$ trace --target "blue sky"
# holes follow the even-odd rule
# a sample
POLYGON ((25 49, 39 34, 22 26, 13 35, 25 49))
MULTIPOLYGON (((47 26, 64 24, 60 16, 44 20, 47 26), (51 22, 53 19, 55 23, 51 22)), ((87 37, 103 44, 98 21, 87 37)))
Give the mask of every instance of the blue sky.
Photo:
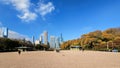
POLYGON ((64 40, 69 40, 78 38, 83 34, 88 33, 92 31, 99 30, 104 30, 109 28, 120 27, 120 0, 1 0, 0 3, 0 25, 6 27, 7 27, 11 30, 23 35, 27 36, 30 38, 34 35, 36 39, 38 39, 41 33, 45 30, 47 30, 50 37, 51 36, 60 36, 60 33, 64 34, 63 35, 64 40))

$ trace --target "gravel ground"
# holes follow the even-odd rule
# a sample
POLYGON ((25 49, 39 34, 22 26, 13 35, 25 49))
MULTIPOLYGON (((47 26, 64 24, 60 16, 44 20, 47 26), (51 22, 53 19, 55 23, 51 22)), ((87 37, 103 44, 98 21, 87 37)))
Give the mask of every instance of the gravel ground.
POLYGON ((20 55, 16 52, 0 53, 0 68, 120 68, 120 53, 107 52, 91 51, 83 51, 85 52, 79 51, 60 51, 60 53, 56 53, 55 51, 32 51, 30 52, 22 52, 20 55))

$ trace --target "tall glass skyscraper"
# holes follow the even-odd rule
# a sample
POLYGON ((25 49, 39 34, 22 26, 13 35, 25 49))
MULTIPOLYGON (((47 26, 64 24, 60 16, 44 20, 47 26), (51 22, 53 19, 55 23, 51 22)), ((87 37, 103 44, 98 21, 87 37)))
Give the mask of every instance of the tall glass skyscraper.
POLYGON ((63 39, 62 34, 61 32, 60 39, 60 43, 62 44, 63 43, 63 39))
POLYGON ((55 49, 56 47, 56 49, 60 48, 60 40, 58 36, 55 41, 56 45, 55 49))
POLYGON ((0 37, 3 37, 3 30, 4 29, 0 28, 0 37))
POLYGON ((44 44, 47 45, 48 45, 48 32, 46 31, 44 31, 44 44))
POLYGON ((54 36, 50 36, 50 48, 55 48, 55 37, 54 36))
POLYGON ((7 27, 3 27, 2 30, 2 34, 4 38, 8 38, 8 28, 7 27))
POLYGON ((43 41, 43 38, 41 34, 39 39, 40 43, 41 45, 43 41))
POLYGON ((35 44, 35 40, 33 39, 35 39, 33 35, 32 37, 32 41, 33 45, 35 44))

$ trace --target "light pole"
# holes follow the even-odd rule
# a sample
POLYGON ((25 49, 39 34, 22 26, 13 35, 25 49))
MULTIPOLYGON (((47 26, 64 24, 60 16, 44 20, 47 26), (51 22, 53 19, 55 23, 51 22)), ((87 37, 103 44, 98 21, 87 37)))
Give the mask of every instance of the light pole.
POLYGON ((107 41, 107 51, 109 48, 108 42, 107 41))

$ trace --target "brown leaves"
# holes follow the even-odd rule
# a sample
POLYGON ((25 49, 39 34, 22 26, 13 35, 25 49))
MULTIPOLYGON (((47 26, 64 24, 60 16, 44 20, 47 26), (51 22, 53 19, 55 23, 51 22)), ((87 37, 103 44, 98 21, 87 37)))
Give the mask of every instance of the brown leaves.
POLYGON ((98 50, 100 48, 106 48, 107 43, 108 41, 108 46, 109 44, 110 48, 112 48, 117 45, 118 46, 120 46, 120 28, 112 28, 108 29, 104 31, 103 32, 99 30, 92 32, 91 32, 87 34, 83 34, 80 39, 76 39, 67 41, 62 44, 61 47, 62 49, 66 49, 66 48, 71 46, 72 45, 79 45, 83 47, 88 46, 92 46, 93 48, 97 46, 98 50))

